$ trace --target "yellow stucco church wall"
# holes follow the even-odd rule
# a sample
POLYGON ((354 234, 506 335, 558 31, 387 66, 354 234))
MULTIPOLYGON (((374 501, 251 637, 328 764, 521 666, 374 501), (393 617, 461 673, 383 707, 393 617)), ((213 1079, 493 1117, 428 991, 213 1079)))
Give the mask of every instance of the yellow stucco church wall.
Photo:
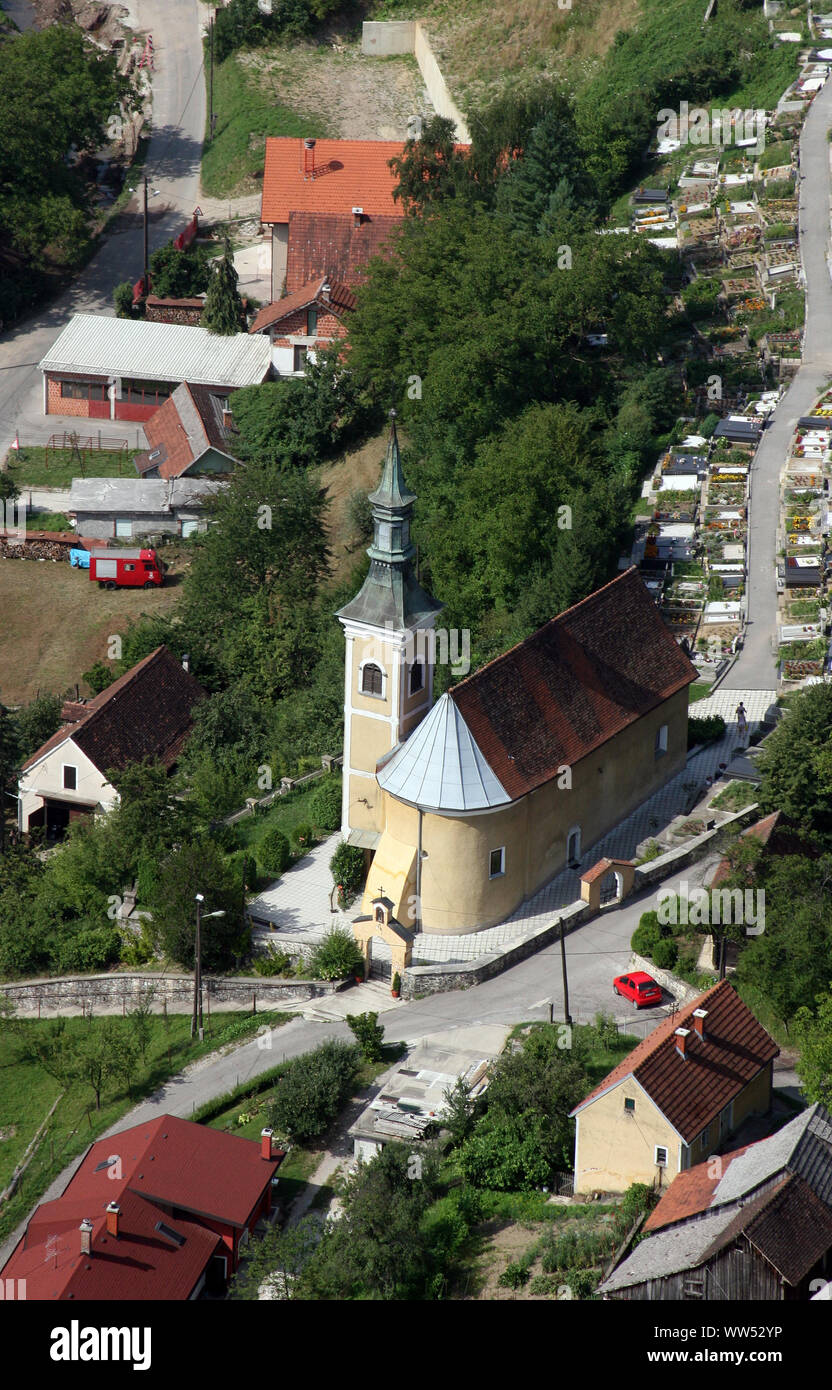
MULTIPOLYGON (((425 932, 454 934, 486 928, 503 920, 566 865, 567 836, 572 826, 580 825, 582 853, 685 766, 687 736, 687 692, 686 688, 571 768, 571 787, 558 784, 566 779, 556 777, 541 788, 502 809, 489 813, 461 817, 424 813, 422 827, 422 927, 425 932), (503 876, 490 878, 490 851, 505 848, 503 876), (657 759, 654 753, 655 734, 662 724, 668 724, 667 752, 657 759)), ((384 793, 381 822, 398 839, 416 848, 418 834, 418 810, 384 793)), ((364 900, 366 905, 379 887, 372 867, 364 900)))

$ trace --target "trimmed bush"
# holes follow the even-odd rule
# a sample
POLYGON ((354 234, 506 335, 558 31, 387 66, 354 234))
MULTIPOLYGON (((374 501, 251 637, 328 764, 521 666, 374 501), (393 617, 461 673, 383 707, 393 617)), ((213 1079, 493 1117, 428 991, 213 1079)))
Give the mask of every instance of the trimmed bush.
POLYGON ((313 822, 317 829, 323 832, 331 832, 337 830, 341 823, 341 813, 342 795, 340 779, 333 778, 322 783, 318 788, 310 802, 310 814, 313 822))
POLYGON ((698 745, 705 745, 715 742, 724 736, 726 727, 724 719, 717 714, 706 718, 688 717, 688 748, 698 745))
POLYGON ((365 879, 365 859, 364 852, 360 847, 348 845, 344 840, 336 849, 330 861, 330 867, 334 881, 343 891, 343 905, 348 905, 362 887, 365 879))
POLYGON ((294 826, 291 832, 291 837, 292 843, 297 852, 304 853, 313 845, 315 839, 313 827, 309 822, 302 822, 294 826))
POLYGON ((346 1099, 351 1095, 358 1074, 359 1051, 356 1046, 329 1040, 313 1051, 290 1061, 276 1084, 269 1109, 269 1121, 279 1134, 302 1143, 321 1135, 335 1117, 346 1099))
POLYGON ((281 830, 276 828, 268 831, 257 847, 257 859, 264 871, 278 875, 282 874, 289 866, 291 862, 291 850, 288 838, 281 830))

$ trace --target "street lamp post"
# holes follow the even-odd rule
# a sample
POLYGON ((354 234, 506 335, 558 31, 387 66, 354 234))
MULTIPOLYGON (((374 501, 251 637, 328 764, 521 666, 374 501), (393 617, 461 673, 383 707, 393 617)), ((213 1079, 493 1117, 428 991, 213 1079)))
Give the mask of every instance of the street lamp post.
POLYGON ((201 1043, 204 1039, 202 984, 201 957, 201 921, 225 916, 225 910, 219 910, 203 915, 202 908, 204 901, 204 896, 198 892, 195 896, 196 906, 195 967, 194 996, 191 1032, 192 1039, 197 1032, 201 1043))

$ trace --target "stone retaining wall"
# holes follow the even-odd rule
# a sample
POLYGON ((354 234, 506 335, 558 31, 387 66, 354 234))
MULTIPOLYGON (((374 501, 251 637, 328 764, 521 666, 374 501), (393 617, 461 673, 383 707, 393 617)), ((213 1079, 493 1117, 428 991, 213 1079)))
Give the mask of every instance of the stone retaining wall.
MULTIPOLYGON (((415 965, 408 968, 402 978, 402 999, 412 999, 420 995, 440 993, 480 984, 494 977, 559 939, 561 922, 565 935, 599 914, 587 904, 577 901, 564 909, 549 923, 526 936, 502 952, 490 953, 469 962, 446 964, 415 965)), ((681 870, 698 858, 705 847, 726 825, 750 823, 757 817, 756 805, 732 815, 715 828, 636 868, 632 898, 655 882, 662 881, 674 870, 681 870)), ((668 975, 674 982, 665 986, 678 997, 678 990, 689 988, 668 975)), ((644 968, 661 982, 660 975, 651 964, 645 963, 644 968)), ((609 911, 613 903, 601 910, 609 911)))
MULTIPOLYGON (((164 1006, 190 1006, 193 999, 193 975, 175 974, 114 973, 105 975, 88 975, 1 983, 0 992, 14 1002, 20 1014, 42 1009, 52 1012, 75 1009, 78 1013, 134 1008, 147 987, 154 987, 153 1012, 161 1012, 164 1006)), ((251 1008, 254 1002, 259 1010, 279 1009, 282 1003, 306 1000, 335 992, 341 987, 341 982, 310 981, 263 977, 222 977, 204 976, 203 981, 203 1000, 206 1008, 209 1000, 216 1006, 251 1008)))

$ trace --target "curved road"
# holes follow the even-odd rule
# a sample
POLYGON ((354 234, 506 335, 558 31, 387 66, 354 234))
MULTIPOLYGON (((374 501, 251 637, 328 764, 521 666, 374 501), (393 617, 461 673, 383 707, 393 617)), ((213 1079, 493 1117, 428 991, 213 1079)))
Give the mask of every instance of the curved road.
MULTIPOLYGON (((132 0, 131 9, 139 29, 153 34, 155 55, 151 138, 146 165, 150 188, 159 192, 149 199, 150 219, 149 242, 151 251, 182 229, 198 203, 200 163, 206 108, 199 21, 207 13, 198 0, 132 0)), ((143 237, 140 195, 135 195, 86 268, 58 298, 17 327, 0 336, 0 460, 4 457, 18 426, 34 426, 40 434, 49 428, 42 409, 42 377, 36 366, 74 311, 113 314, 112 291, 117 282, 141 277, 143 261, 143 237)))
POLYGON ((830 145, 826 134, 832 125, 832 78, 815 97, 803 127, 800 144, 800 194, 799 233, 806 292, 806 316, 803 361, 763 435, 751 470, 751 497, 748 538, 748 623, 744 647, 722 684, 725 689, 749 691, 774 689, 777 684, 775 664, 777 645, 776 542, 779 507, 779 479, 797 419, 807 413, 832 376, 832 280, 827 256, 830 242, 830 145))

